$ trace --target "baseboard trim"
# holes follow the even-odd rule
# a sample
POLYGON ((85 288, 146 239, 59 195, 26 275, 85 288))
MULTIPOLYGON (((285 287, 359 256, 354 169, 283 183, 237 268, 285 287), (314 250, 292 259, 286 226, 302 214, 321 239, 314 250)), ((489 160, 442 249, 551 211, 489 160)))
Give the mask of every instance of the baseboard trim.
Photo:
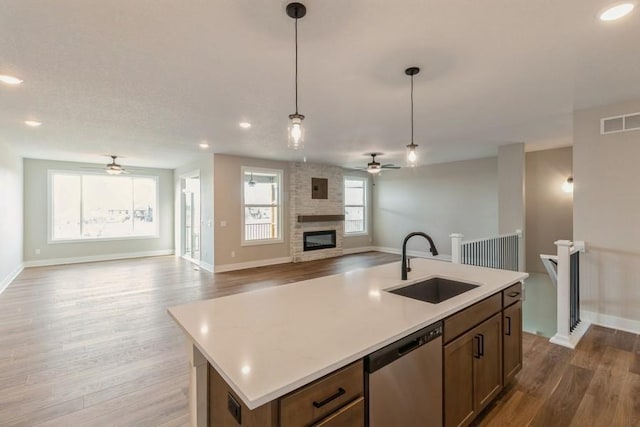
MULTIPOLYGON (((441 254, 435 257, 428 251, 417 251, 409 250, 406 255, 413 257, 417 257, 437 260, 451 262, 451 255, 441 254)), ((401 249, 397 248, 385 247, 371 247, 371 250, 388 253, 397 254, 401 255, 402 253, 401 249)))
POLYGON ((280 257, 282 258, 277 258, 261 260, 245 262, 241 263, 230 264, 216 265, 214 267, 214 272, 217 273, 226 272, 259 267, 279 264, 283 264, 292 262, 292 257, 280 257))
POLYGON ((214 265, 208 263, 203 261, 200 261, 199 264, 200 268, 211 273, 214 273, 215 267, 214 269, 214 265))
POLYGON ((551 343, 572 349, 575 349, 581 339, 586 333, 590 327, 591 323, 583 320, 574 330, 568 337, 557 333, 549 340, 551 343))
POLYGON ((592 323, 592 324, 619 330, 636 334, 640 334, 640 321, 594 312, 582 310, 582 317, 592 323))
POLYGON ((124 259, 156 256, 173 255, 175 250, 158 250, 156 251, 149 251, 126 253, 107 254, 78 257, 61 258, 29 261, 24 262, 24 268, 58 265, 62 265, 91 262, 107 261, 124 259))
POLYGON ((0 281, 0 294, 11 284, 24 269, 25 265, 21 263, 10 273, 4 278, 0 281))
POLYGON ((371 246, 366 246, 364 247, 357 247, 353 248, 343 249, 343 255, 347 255, 360 253, 374 251, 376 250, 376 248, 371 246))

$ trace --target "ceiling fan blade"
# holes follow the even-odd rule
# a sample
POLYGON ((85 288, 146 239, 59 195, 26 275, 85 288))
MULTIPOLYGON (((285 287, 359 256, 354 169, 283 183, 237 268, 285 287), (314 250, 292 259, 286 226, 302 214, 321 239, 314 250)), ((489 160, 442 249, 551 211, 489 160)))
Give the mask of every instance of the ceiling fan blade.
POLYGON ((381 168, 388 169, 399 169, 402 167, 398 166, 397 166, 390 164, 386 165, 382 165, 381 168))

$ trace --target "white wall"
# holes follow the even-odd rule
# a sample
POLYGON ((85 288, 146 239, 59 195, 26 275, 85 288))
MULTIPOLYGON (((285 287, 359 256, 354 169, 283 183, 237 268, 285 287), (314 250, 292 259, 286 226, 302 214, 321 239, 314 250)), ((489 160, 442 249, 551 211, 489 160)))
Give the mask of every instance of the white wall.
MULTIPOLYGON (((450 233, 462 233, 468 239, 494 236, 498 230, 498 184, 497 157, 438 164, 383 172, 381 176, 376 177, 373 198, 374 236, 375 246, 386 248, 400 249, 405 235, 413 231, 424 231, 432 237, 440 254, 451 254, 450 233)), ((428 250, 427 242, 419 238, 413 238, 409 244, 409 249, 424 252, 428 250)))
POLYGON ((5 142, 0 142, 0 202, 3 206, 0 210, 0 292, 2 292, 22 269, 23 257, 23 160, 5 142))
POLYGON ((640 130, 600 136, 600 118, 640 112, 640 99, 628 102, 574 112, 574 146, 573 150, 574 188, 574 240, 584 240, 587 245, 587 253, 581 256, 581 291, 582 308, 593 313, 596 322, 640 332, 640 193, 637 188, 640 181, 640 130))
POLYGON ((183 223, 181 203, 183 195, 181 185, 181 175, 189 173, 199 169, 200 177, 200 201, 201 205, 200 209, 201 219, 200 229, 201 237, 200 260, 203 267, 209 270, 213 270, 214 260, 214 242, 213 229, 214 207, 213 203, 214 199, 213 191, 214 187, 213 174, 213 154, 202 154, 199 160, 190 163, 182 166, 174 170, 175 220, 175 253, 179 254, 182 249, 181 236, 181 228, 183 223))
POLYGON ((62 243, 48 243, 48 170, 64 170, 86 172, 86 167, 103 167, 103 165, 28 159, 24 160, 24 258, 26 266, 45 265, 94 260, 113 259, 135 256, 167 254, 173 253, 174 244, 173 171, 166 169, 144 169, 136 168, 136 174, 155 176, 159 177, 159 237, 121 240, 62 243), (40 254, 36 255, 36 249, 40 249, 40 254))

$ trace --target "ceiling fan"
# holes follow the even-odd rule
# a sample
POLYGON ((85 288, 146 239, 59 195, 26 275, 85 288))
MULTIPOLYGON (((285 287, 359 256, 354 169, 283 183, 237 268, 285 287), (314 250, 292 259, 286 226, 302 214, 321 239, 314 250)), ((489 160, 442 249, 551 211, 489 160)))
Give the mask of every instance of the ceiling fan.
POLYGON ((372 157, 372 162, 367 163, 367 167, 355 168, 361 170, 365 170, 369 173, 373 174, 377 174, 384 169, 400 169, 400 167, 392 164, 381 164, 376 160, 376 156, 382 155, 384 153, 367 153, 366 155, 372 157))
POLYGON ((113 155, 109 156, 112 158, 112 162, 106 165, 105 167, 105 171, 107 174, 114 175, 128 174, 129 172, 122 166, 116 163, 117 156, 113 155))
POLYGON ((131 173, 121 165, 117 163, 117 156, 113 155, 108 155, 111 159, 110 163, 106 164, 104 168, 88 167, 84 167, 81 169, 89 169, 103 171, 110 175, 125 175, 131 173))

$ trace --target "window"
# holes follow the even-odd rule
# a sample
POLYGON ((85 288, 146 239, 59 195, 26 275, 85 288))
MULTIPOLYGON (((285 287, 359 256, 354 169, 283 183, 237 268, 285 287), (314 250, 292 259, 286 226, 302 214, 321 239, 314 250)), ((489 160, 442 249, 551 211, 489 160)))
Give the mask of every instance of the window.
POLYGON ((50 214, 50 235, 52 241, 104 239, 117 239, 135 237, 154 237, 158 235, 157 198, 157 177, 129 177, 67 172, 57 172, 49 171, 50 200, 51 204, 50 214))
POLYGON ((367 232, 366 225, 366 198, 367 178, 351 177, 345 177, 344 183, 345 223, 344 221, 345 234, 364 234, 367 232))
POLYGON ((282 242, 282 193, 281 189, 282 183, 282 170, 276 170, 242 167, 242 174, 243 182, 242 187, 243 207, 242 211, 243 219, 243 239, 242 244, 253 244, 282 242))

